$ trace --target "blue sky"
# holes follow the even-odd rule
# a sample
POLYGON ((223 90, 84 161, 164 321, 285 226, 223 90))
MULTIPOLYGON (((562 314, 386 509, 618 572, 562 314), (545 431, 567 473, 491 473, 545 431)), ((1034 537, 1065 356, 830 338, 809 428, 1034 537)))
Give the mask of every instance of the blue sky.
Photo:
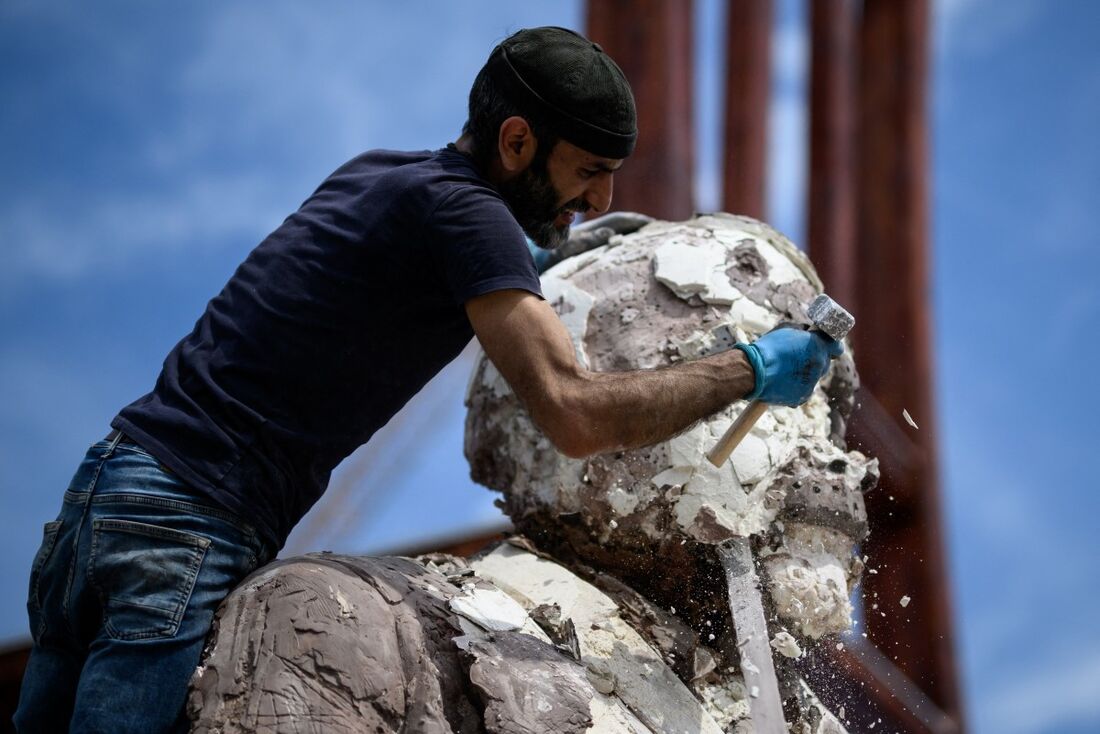
MULTIPOLYGON (((138 3, 9 2, 0 12, 0 242, 6 262, 0 276, 0 582, 13 592, 0 598, 0 643, 24 639, 23 589, 42 523, 54 517, 66 482, 87 445, 104 434, 116 409, 149 389, 163 358, 248 251, 345 159, 368 147, 431 148, 453 140, 462 122, 468 85, 494 43, 520 27, 550 23, 580 28, 580 2, 240 3, 194 2, 184 10, 138 3)), ((931 77, 933 297, 944 504, 962 664, 973 727, 978 732, 1094 732, 1100 728, 1100 535, 1095 530, 1100 503, 1092 467, 1099 402, 1089 368, 1100 358, 1092 330, 1100 317, 1100 224, 1093 215, 1100 190, 1100 45, 1100 5, 1086 0, 944 0, 935 3, 931 77)), ((467 357, 446 371, 336 476, 328 509, 323 502, 292 538, 291 548, 372 551, 489 523, 498 517, 489 492, 470 484, 461 448, 467 357)), ((780 0, 774 39, 776 78, 771 114, 769 219, 799 242, 803 239, 805 40, 800 0, 780 0)), ((698 208, 717 206, 720 2, 698 0, 698 208)))

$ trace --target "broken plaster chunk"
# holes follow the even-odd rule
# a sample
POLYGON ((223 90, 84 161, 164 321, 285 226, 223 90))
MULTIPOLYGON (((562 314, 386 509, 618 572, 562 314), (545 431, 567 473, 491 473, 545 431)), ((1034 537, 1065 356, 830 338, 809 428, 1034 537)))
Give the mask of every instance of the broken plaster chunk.
POLYGON ((464 586, 465 594, 453 597, 448 604, 450 609, 485 629, 493 631, 506 631, 517 630, 525 626, 528 618, 527 613, 521 605, 499 589, 479 587, 467 591, 464 586))
POLYGON ((705 245, 698 246, 682 239, 673 238, 656 247, 654 254, 655 267, 654 274, 656 279, 668 287, 679 297, 683 299, 706 292, 711 281, 713 272, 720 269, 725 259, 725 253, 717 247, 705 245))
POLYGON ((724 272, 720 269, 711 272, 707 288, 699 295, 705 303, 716 305, 731 305, 736 301, 743 298, 742 292, 730 282, 724 272))
POLYGON ((689 481, 694 471, 691 466, 676 466, 661 472, 653 477, 651 481, 653 485, 659 488, 665 486, 681 486, 689 481))
POLYGON ((785 527, 783 542, 778 551, 763 557, 769 589, 781 622, 802 636, 817 640, 828 634, 838 634, 850 629, 852 609, 848 594, 847 561, 851 546, 850 539, 842 533, 828 528, 789 521, 785 527))
POLYGON ((689 430, 669 440, 669 451, 670 463, 673 469, 685 468, 690 470, 703 462, 707 441, 711 435, 706 423, 700 423, 689 430))
POLYGON ((919 426, 915 422, 908 412, 907 409, 903 409, 902 413, 905 421, 913 428, 919 430, 919 426))
POLYGON ((795 639, 789 632, 783 630, 775 634, 771 641, 771 647, 785 657, 792 659, 796 659, 802 656, 803 652, 795 639))
POLYGON ((773 328, 778 322, 777 315, 746 298, 742 298, 734 302, 730 308, 729 319, 738 325, 748 334, 759 335, 773 328))
POLYGON ((631 307, 626 307, 621 311, 620 316, 621 323, 628 324, 634 321, 640 313, 638 309, 631 307))
POLYGON ((899 601, 900 606, 904 608, 907 607, 912 598, 907 595, 903 595, 899 601))
POLYGON ((741 484, 754 484, 764 478, 771 468, 771 464, 767 442, 759 437, 749 433, 735 449, 732 455, 733 467, 741 484))
POLYGON ((768 265, 768 279, 777 286, 799 280, 803 280, 804 276, 797 267, 786 254, 782 253, 770 242, 755 238, 755 245, 757 250, 764 258, 768 265))

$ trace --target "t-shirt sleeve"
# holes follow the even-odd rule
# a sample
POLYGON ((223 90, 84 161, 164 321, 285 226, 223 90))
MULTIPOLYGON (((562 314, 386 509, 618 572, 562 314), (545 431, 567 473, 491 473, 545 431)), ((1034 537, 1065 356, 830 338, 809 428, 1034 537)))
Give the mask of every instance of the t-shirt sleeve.
POLYGON ((456 303, 461 304, 477 296, 504 289, 524 289, 542 298, 538 273, 522 230, 503 201, 492 192, 471 186, 454 190, 440 203, 428 220, 428 232, 436 261, 456 303))

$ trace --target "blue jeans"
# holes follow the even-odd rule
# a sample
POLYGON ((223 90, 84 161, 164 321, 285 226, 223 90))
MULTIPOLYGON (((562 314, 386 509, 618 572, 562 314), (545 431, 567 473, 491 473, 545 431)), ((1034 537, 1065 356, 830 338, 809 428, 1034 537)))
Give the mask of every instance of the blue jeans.
POLYGON ((184 707, 189 680, 197 665, 217 607, 232 589, 257 566, 268 562, 274 553, 248 524, 192 491, 139 446, 118 440, 97 442, 89 450, 67 490, 57 519, 48 523, 31 569, 28 608, 33 644, 14 721, 17 732, 152 732, 187 731, 184 707))

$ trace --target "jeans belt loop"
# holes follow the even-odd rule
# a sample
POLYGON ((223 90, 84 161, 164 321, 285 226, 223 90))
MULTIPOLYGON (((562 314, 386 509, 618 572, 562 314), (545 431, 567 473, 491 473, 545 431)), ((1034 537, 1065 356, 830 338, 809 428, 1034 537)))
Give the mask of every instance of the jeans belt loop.
POLYGON ((120 431, 116 429, 113 429, 106 437, 110 442, 103 456, 104 459, 108 458, 112 455, 118 444, 125 439, 125 435, 120 431))

